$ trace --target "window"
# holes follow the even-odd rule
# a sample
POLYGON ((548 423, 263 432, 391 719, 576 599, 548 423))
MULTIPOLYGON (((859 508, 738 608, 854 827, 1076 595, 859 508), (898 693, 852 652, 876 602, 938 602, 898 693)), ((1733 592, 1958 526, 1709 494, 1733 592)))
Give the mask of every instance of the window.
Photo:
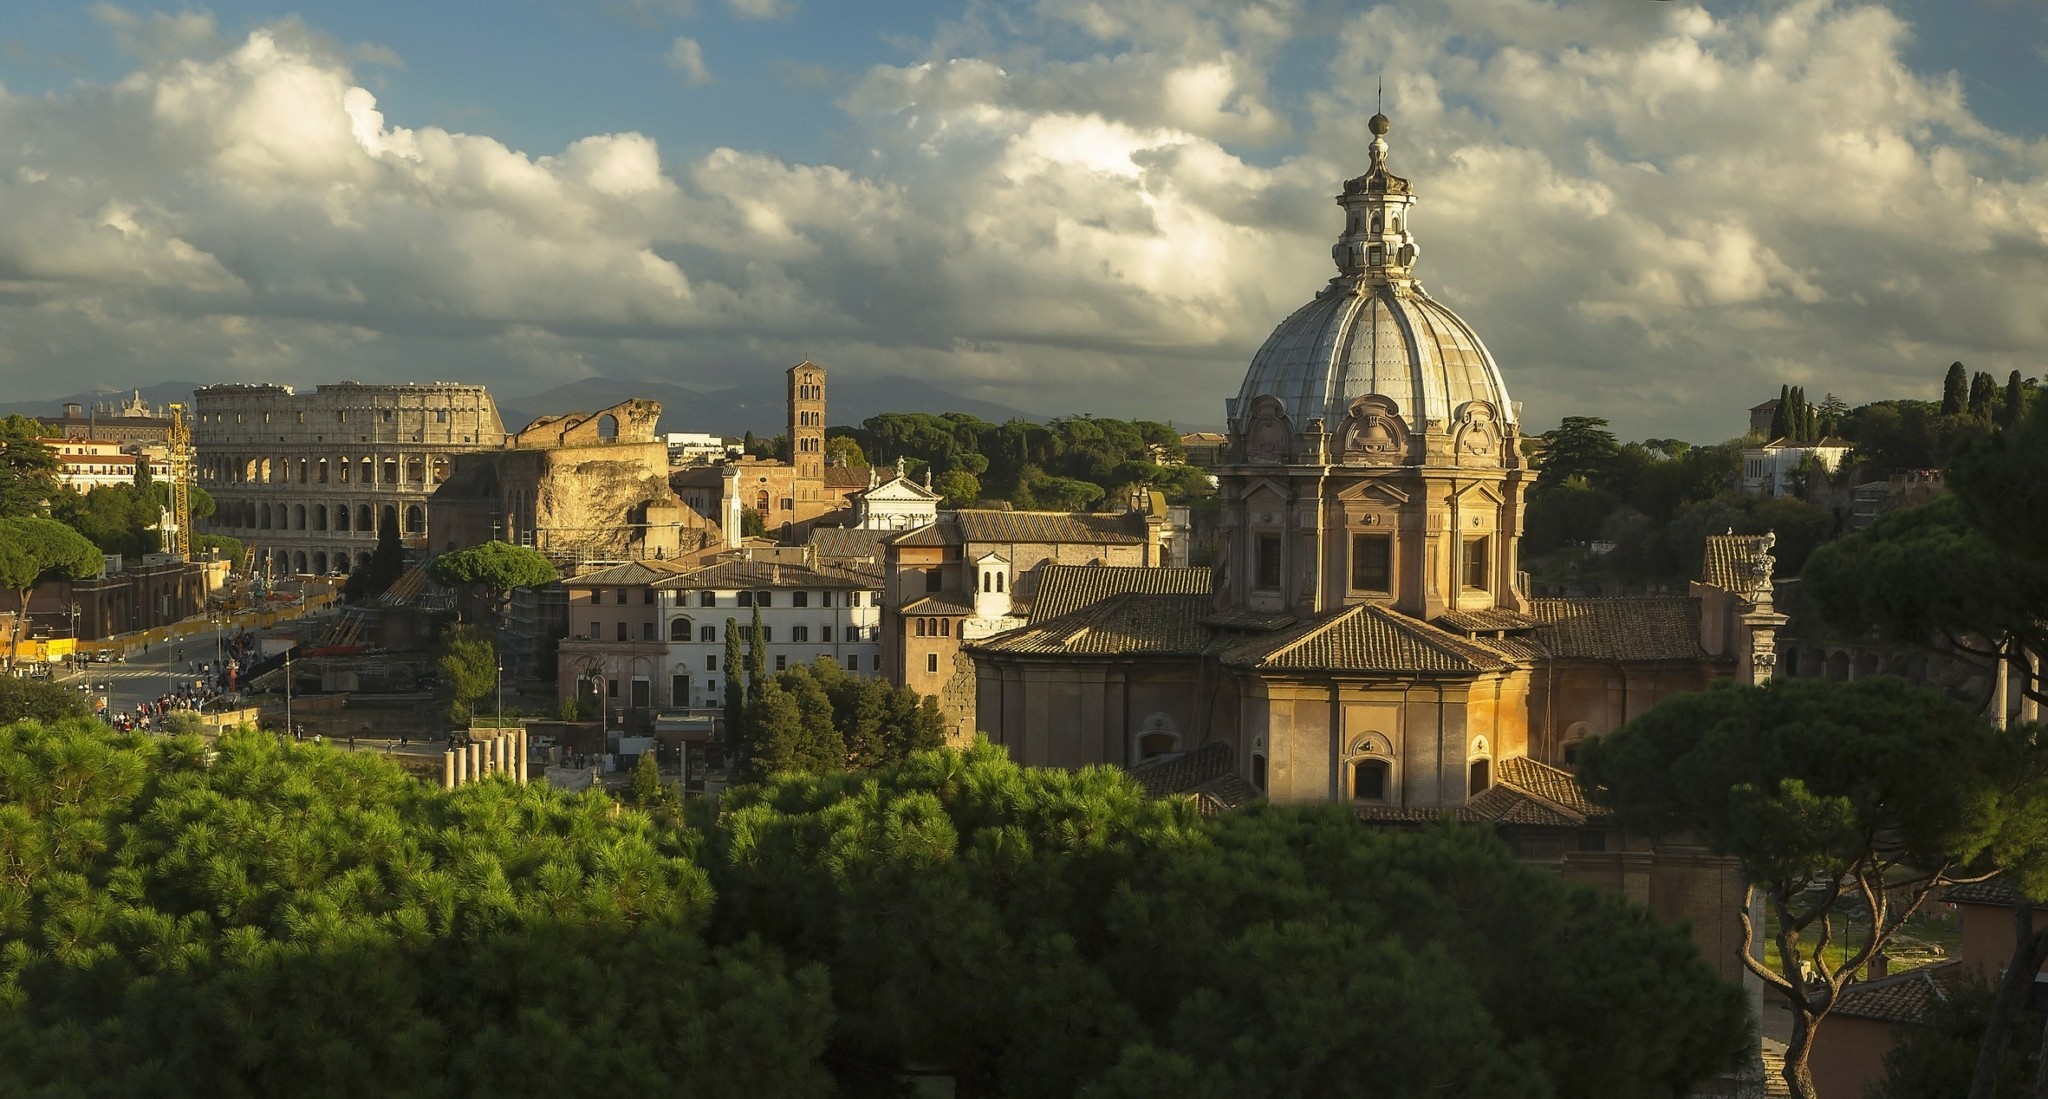
POLYGON ((717 626, 707 625, 699 628, 699 638, 700 642, 714 643, 718 641, 717 626))
POLYGON ((619 605, 625 605, 627 602, 627 596, 626 589, 622 587, 615 589, 615 603, 619 605))
POLYGON ((677 705, 687 705, 689 698, 689 685, 690 677, 685 674, 673 674, 671 678, 671 703, 677 705))
POLYGON ((741 607, 751 607, 753 604, 753 593, 749 591, 742 591, 737 593, 737 605, 741 607))
POLYGON ((716 607, 716 592, 706 590, 699 594, 699 607, 716 607))
POLYGON ((670 623, 669 640, 673 642, 686 642, 690 640, 692 633, 692 622, 686 618, 676 618, 670 623))
POLYGON ((819 592, 821 607, 831 607, 833 604, 833 593, 829 590, 819 592))
POLYGON ((705 681, 706 695, 706 699, 707 703, 715 704, 718 685, 718 681, 714 678, 709 678, 705 681))
POLYGON ((1486 590, 1491 586, 1488 582, 1489 566, 1489 538, 1480 536, 1467 539, 1463 544, 1462 585, 1468 589, 1486 590))
POLYGON ((942 590, 943 580, 943 572, 941 568, 934 567, 925 569, 925 592, 930 593, 935 593, 942 590))
POLYGON ((779 672, 786 670, 787 664, 787 656, 782 654, 777 654, 774 659, 775 670, 779 672))
POLYGON ((747 642, 751 642, 753 635, 753 628, 749 625, 740 625, 738 628, 741 640, 747 642))
POLYGON ((809 638, 809 631, 807 626, 798 625, 792 628, 791 635, 792 642, 808 642, 809 638))
POLYGON ((717 671, 718 663, 718 657, 716 654, 706 655, 705 662, 705 669, 708 673, 717 671))
POLYGON ((1256 789, 1263 793, 1267 791, 1267 757, 1262 754, 1254 754, 1251 760, 1251 780, 1256 789))
POLYGON ((1468 796, 1475 796, 1487 789, 1490 784, 1490 760, 1482 758, 1471 761, 1468 770, 1468 796))
POLYGON ((651 587, 642 589, 643 595, 643 605, 654 605, 656 601, 654 590, 651 587))
POLYGON ((845 664, 847 672, 858 672, 859 668, 858 656, 850 655, 845 658, 845 664))
POLYGON ((920 618, 915 621, 915 636, 922 637, 927 636, 928 620, 920 618))
POLYGON ((1389 774, 1389 765, 1385 760, 1366 759, 1353 762, 1351 769, 1352 798, 1362 800, 1386 800, 1389 774))
POLYGON ((927 654, 927 673, 937 673, 939 669, 939 659, 936 653, 927 654))
POLYGON ((655 623, 651 621, 644 621, 642 624, 642 641, 651 641, 656 640, 656 630, 655 623))
POLYGON ((1601 853, 1606 850, 1606 832, 1599 830, 1583 829, 1579 831, 1577 847, 1580 852, 1601 853))
POLYGON ((606 679, 606 693, 608 698, 618 698, 618 681, 615 679, 606 679))
POLYGON ((1277 534, 1261 534, 1256 536, 1254 573, 1256 587, 1261 590, 1278 590, 1281 586, 1281 537, 1277 534))
POLYGON ((615 624, 616 628, 615 633, 616 640, 622 642, 628 640, 628 623, 622 621, 615 624))
POLYGON ((794 607, 803 608, 808 606, 808 595, 810 594, 806 591, 794 591, 791 597, 791 605, 794 607))
POLYGON ((764 625, 762 628, 762 639, 764 644, 773 642, 773 631, 772 626, 764 625))
POLYGON ((1390 592, 1391 534, 1355 534, 1352 539, 1351 576, 1351 588, 1358 591, 1379 592, 1390 592))
POLYGON ((951 624, 950 619, 939 619, 939 631, 942 636, 951 637, 951 632, 950 628, 951 624))
POLYGON ((831 643, 833 639, 833 627, 829 624, 820 626, 820 641, 826 643, 831 643))
POLYGON ((872 655, 872 670, 878 673, 882 670, 882 657, 880 653, 876 653, 872 655))
POLYGON ((773 597, 772 592, 766 591, 758 592, 756 596, 757 605, 764 608, 773 606, 773 597))

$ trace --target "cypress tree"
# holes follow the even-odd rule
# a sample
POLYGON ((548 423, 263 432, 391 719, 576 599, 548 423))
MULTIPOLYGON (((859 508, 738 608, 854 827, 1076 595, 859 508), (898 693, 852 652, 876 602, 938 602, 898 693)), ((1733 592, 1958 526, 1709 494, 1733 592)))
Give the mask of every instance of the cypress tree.
POLYGON ((1942 415, 1961 414, 1966 408, 1968 396, 1968 375, 1965 367, 1960 361, 1956 361, 1949 367, 1944 383, 1941 410, 1942 415))
POLYGON ((2004 406, 2001 411, 2001 423, 2005 426, 2013 426, 2023 417, 2025 402, 2025 390, 2021 373, 2016 369, 2010 373, 2005 390, 2004 406))
POLYGON ((767 677, 767 664, 763 623, 757 598, 754 605, 748 641, 747 666, 748 680, 746 698, 750 720, 754 708, 759 705, 767 677))
POLYGON ((739 627, 736 618, 728 617, 725 622, 724 672, 726 679, 723 706, 726 744, 736 750, 743 751, 746 740, 744 725, 744 696, 741 640, 739 627))
POLYGON ((1773 410, 1768 441, 1774 441, 1790 434, 1791 430, 1789 417, 1790 407, 1790 386, 1781 385, 1781 393, 1773 410))
POLYGON ((1987 424, 1991 422, 1997 386, 1992 376, 1981 371, 1974 374, 1971 380, 1968 398, 1968 415, 1987 424))

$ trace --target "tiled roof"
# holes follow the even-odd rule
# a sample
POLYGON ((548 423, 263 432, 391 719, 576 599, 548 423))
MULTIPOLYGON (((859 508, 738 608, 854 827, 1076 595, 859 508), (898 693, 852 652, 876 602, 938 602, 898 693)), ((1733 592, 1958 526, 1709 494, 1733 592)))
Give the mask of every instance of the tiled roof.
POLYGON ((888 531, 853 528, 824 527, 814 529, 809 535, 808 544, 814 547, 820 560, 845 559, 863 559, 878 562, 882 559, 883 540, 892 532, 888 531))
POLYGON ((2019 903, 2020 894, 2008 878, 2001 876, 1984 881, 1954 886, 1947 891, 1946 899, 1952 902, 1981 904, 2013 907, 2019 903))
POLYGON ((968 543, 1067 543, 1121 545, 1143 544, 1146 536, 1146 517, 1133 511, 1114 514, 985 510, 941 511, 936 522, 892 538, 893 544, 911 546, 954 545, 968 543))
POLYGON ((950 589, 941 592, 925 595, 902 606, 897 613, 904 616, 931 615, 966 616, 974 612, 974 596, 958 589, 950 589))
POLYGON ((1476 611, 1445 610, 1432 623, 1448 631, 1474 633, 1494 632, 1527 629, 1540 625, 1537 621, 1512 610, 1504 608, 1490 608, 1476 611))
POLYGON ((1212 590, 1212 574, 1209 569, 1126 566, 1086 566, 1046 564, 1039 569, 1032 613, 1034 621, 1058 617, 1085 608, 1112 596, 1130 593, 1196 595, 1209 595, 1212 590))
POLYGON ((841 490, 864 490, 869 486, 870 473, 867 467, 859 467, 839 465, 827 465, 823 471, 823 483, 826 488, 841 490))
POLYGON ((1193 656, 1203 653, 1213 635, 1201 622, 1210 602, 1207 595, 1128 593, 1111 597, 1079 611, 1051 619, 1034 620, 1030 625, 970 644, 971 650, 1010 654, 1169 655, 1193 656))
POLYGON ((1545 624, 1533 635, 1553 657, 1612 660, 1696 660, 1706 655, 1699 645, 1699 603, 1685 596, 1647 596, 1619 598, 1554 598, 1533 600, 1531 615, 1545 624))
POLYGON ((595 572, 572 577, 564 583, 572 587, 611 586, 640 586, 674 578, 686 570, 684 566, 661 560, 633 560, 595 572))
POLYGON ((1206 782, 1187 792, 1197 798, 1199 811, 1202 816, 1212 816, 1262 800, 1264 795, 1250 781, 1232 772, 1206 782))
POLYGON ((1837 1015, 1900 1023, 1916 1023, 1923 1019, 1931 1008, 1947 999, 1952 984, 1964 978, 1961 959, 1929 965, 1872 981, 1857 981, 1845 987, 1835 1002, 1832 1013, 1837 1015))
POLYGON ((750 561, 741 559, 726 561, 696 569, 661 581, 659 587, 684 590, 824 589, 879 589, 884 581, 881 566, 858 567, 822 561, 810 566, 790 562, 750 561))
POLYGON ((1202 785, 1235 773, 1235 757, 1231 744, 1224 741, 1211 741, 1198 748, 1172 756, 1144 761, 1130 768, 1128 773, 1150 797, 1158 798, 1189 792, 1202 785))
POLYGON ((1724 534, 1707 536, 1701 578, 1701 582, 1729 592, 1745 592, 1750 588, 1749 565, 1757 536, 1724 534))
POLYGON ((1583 818, 1598 815, 1603 811, 1587 799, 1575 776, 1571 773, 1526 757, 1509 757, 1495 761, 1494 772, 1498 783, 1523 791, 1583 818))
POLYGON ((1298 620, 1292 613, 1256 611, 1244 608, 1228 608, 1213 612, 1204 618, 1204 623, 1218 628, 1269 631, 1281 629, 1294 625, 1298 620))
POLYGON ((1554 805, 1505 784, 1496 784, 1468 800, 1464 808, 1469 818, 1489 823, 1568 828, 1583 825, 1586 819, 1581 815, 1564 811, 1554 805))
POLYGON ((1510 664, 1492 651, 1420 621, 1376 605, 1362 604, 1344 609, 1290 630, 1276 638, 1261 638, 1238 646, 1224 657, 1224 662, 1257 668, 1365 672, 1429 672, 1467 674, 1504 669, 1510 664))

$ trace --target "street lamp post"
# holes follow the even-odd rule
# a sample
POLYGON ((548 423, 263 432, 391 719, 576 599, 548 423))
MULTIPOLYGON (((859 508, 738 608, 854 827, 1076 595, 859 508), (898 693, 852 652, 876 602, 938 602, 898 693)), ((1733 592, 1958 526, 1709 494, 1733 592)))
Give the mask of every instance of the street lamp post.
POLYGON ((503 728, 502 719, 503 715, 502 698, 502 680, 503 668, 502 655, 496 661, 496 676, 494 685, 496 693, 496 725, 501 731, 503 728))
POLYGON ((292 679, 291 658, 292 650, 288 648, 285 655, 285 689, 287 709, 287 723, 286 734, 296 739, 296 729, 293 720, 292 693, 292 679))

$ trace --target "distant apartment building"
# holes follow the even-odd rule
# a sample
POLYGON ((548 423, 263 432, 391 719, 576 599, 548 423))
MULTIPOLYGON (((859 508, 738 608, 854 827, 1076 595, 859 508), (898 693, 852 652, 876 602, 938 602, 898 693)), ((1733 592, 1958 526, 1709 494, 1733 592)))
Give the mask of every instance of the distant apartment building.
POLYGON ((389 384, 342 382, 303 393, 275 384, 209 386, 196 391, 191 425, 198 482, 217 502, 206 528, 241 539, 249 548, 252 567, 273 573, 345 573, 368 562, 382 522, 394 523, 409 546, 429 545, 427 499, 448 476, 454 455, 502 447, 506 435, 496 407, 485 387, 445 382, 389 384))
POLYGON ((1796 442, 1785 439, 1777 439, 1757 447, 1745 448, 1742 453, 1741 489, 1745 494, 1778 497, 1801 495, 1800 479, 1811 463, 1815 461, 1829 478, 1836 475, 1854 445, 1838 437, 1809 442, 1796 442))
POLYGON ((139 463, 148 462, 151 476, 159 480, 168 478, 170 469, 162 447, 154 447, 155 455, 136 452, 143 444, 123 444, 117 441, 67 437, 49 440, 49 445, 60 463, 56 476, 60 485, 83 494, 96 487, 134 484, 139 463))
POLYGON ((135 391, 127 400, 98 402, 89 407, 79 402, 66 403, 60 416, 39 419, 62 437, 110 441, 124 446, 134 444, 163 444, 167 442, 171 423, 169 410, 152 406, 135 391))
POLYGON ((691 432, 671 432, 664 435, 670 466, 679 468, 708 465, 727 456, 728 450, 724 437, 713 433, 691 432))
POLYGON ((795 550, 758 559, 739 558, 697 568, 663 561, 634 561, 567 580, 569 636, 557 649, 559 689, 563 698, 604 699, 610 722, 633 729, 650 723, 656 710, 711 709, 723 704, 733 670, 724 666, 728 621, 740 631, 743 650, 750 644, 755 612, 760 612, 763 650, 769 674, 826 658, 853 675, 878 676, 882 670, 880 629, 882 576, 880 568, 820 561, 795 550))

